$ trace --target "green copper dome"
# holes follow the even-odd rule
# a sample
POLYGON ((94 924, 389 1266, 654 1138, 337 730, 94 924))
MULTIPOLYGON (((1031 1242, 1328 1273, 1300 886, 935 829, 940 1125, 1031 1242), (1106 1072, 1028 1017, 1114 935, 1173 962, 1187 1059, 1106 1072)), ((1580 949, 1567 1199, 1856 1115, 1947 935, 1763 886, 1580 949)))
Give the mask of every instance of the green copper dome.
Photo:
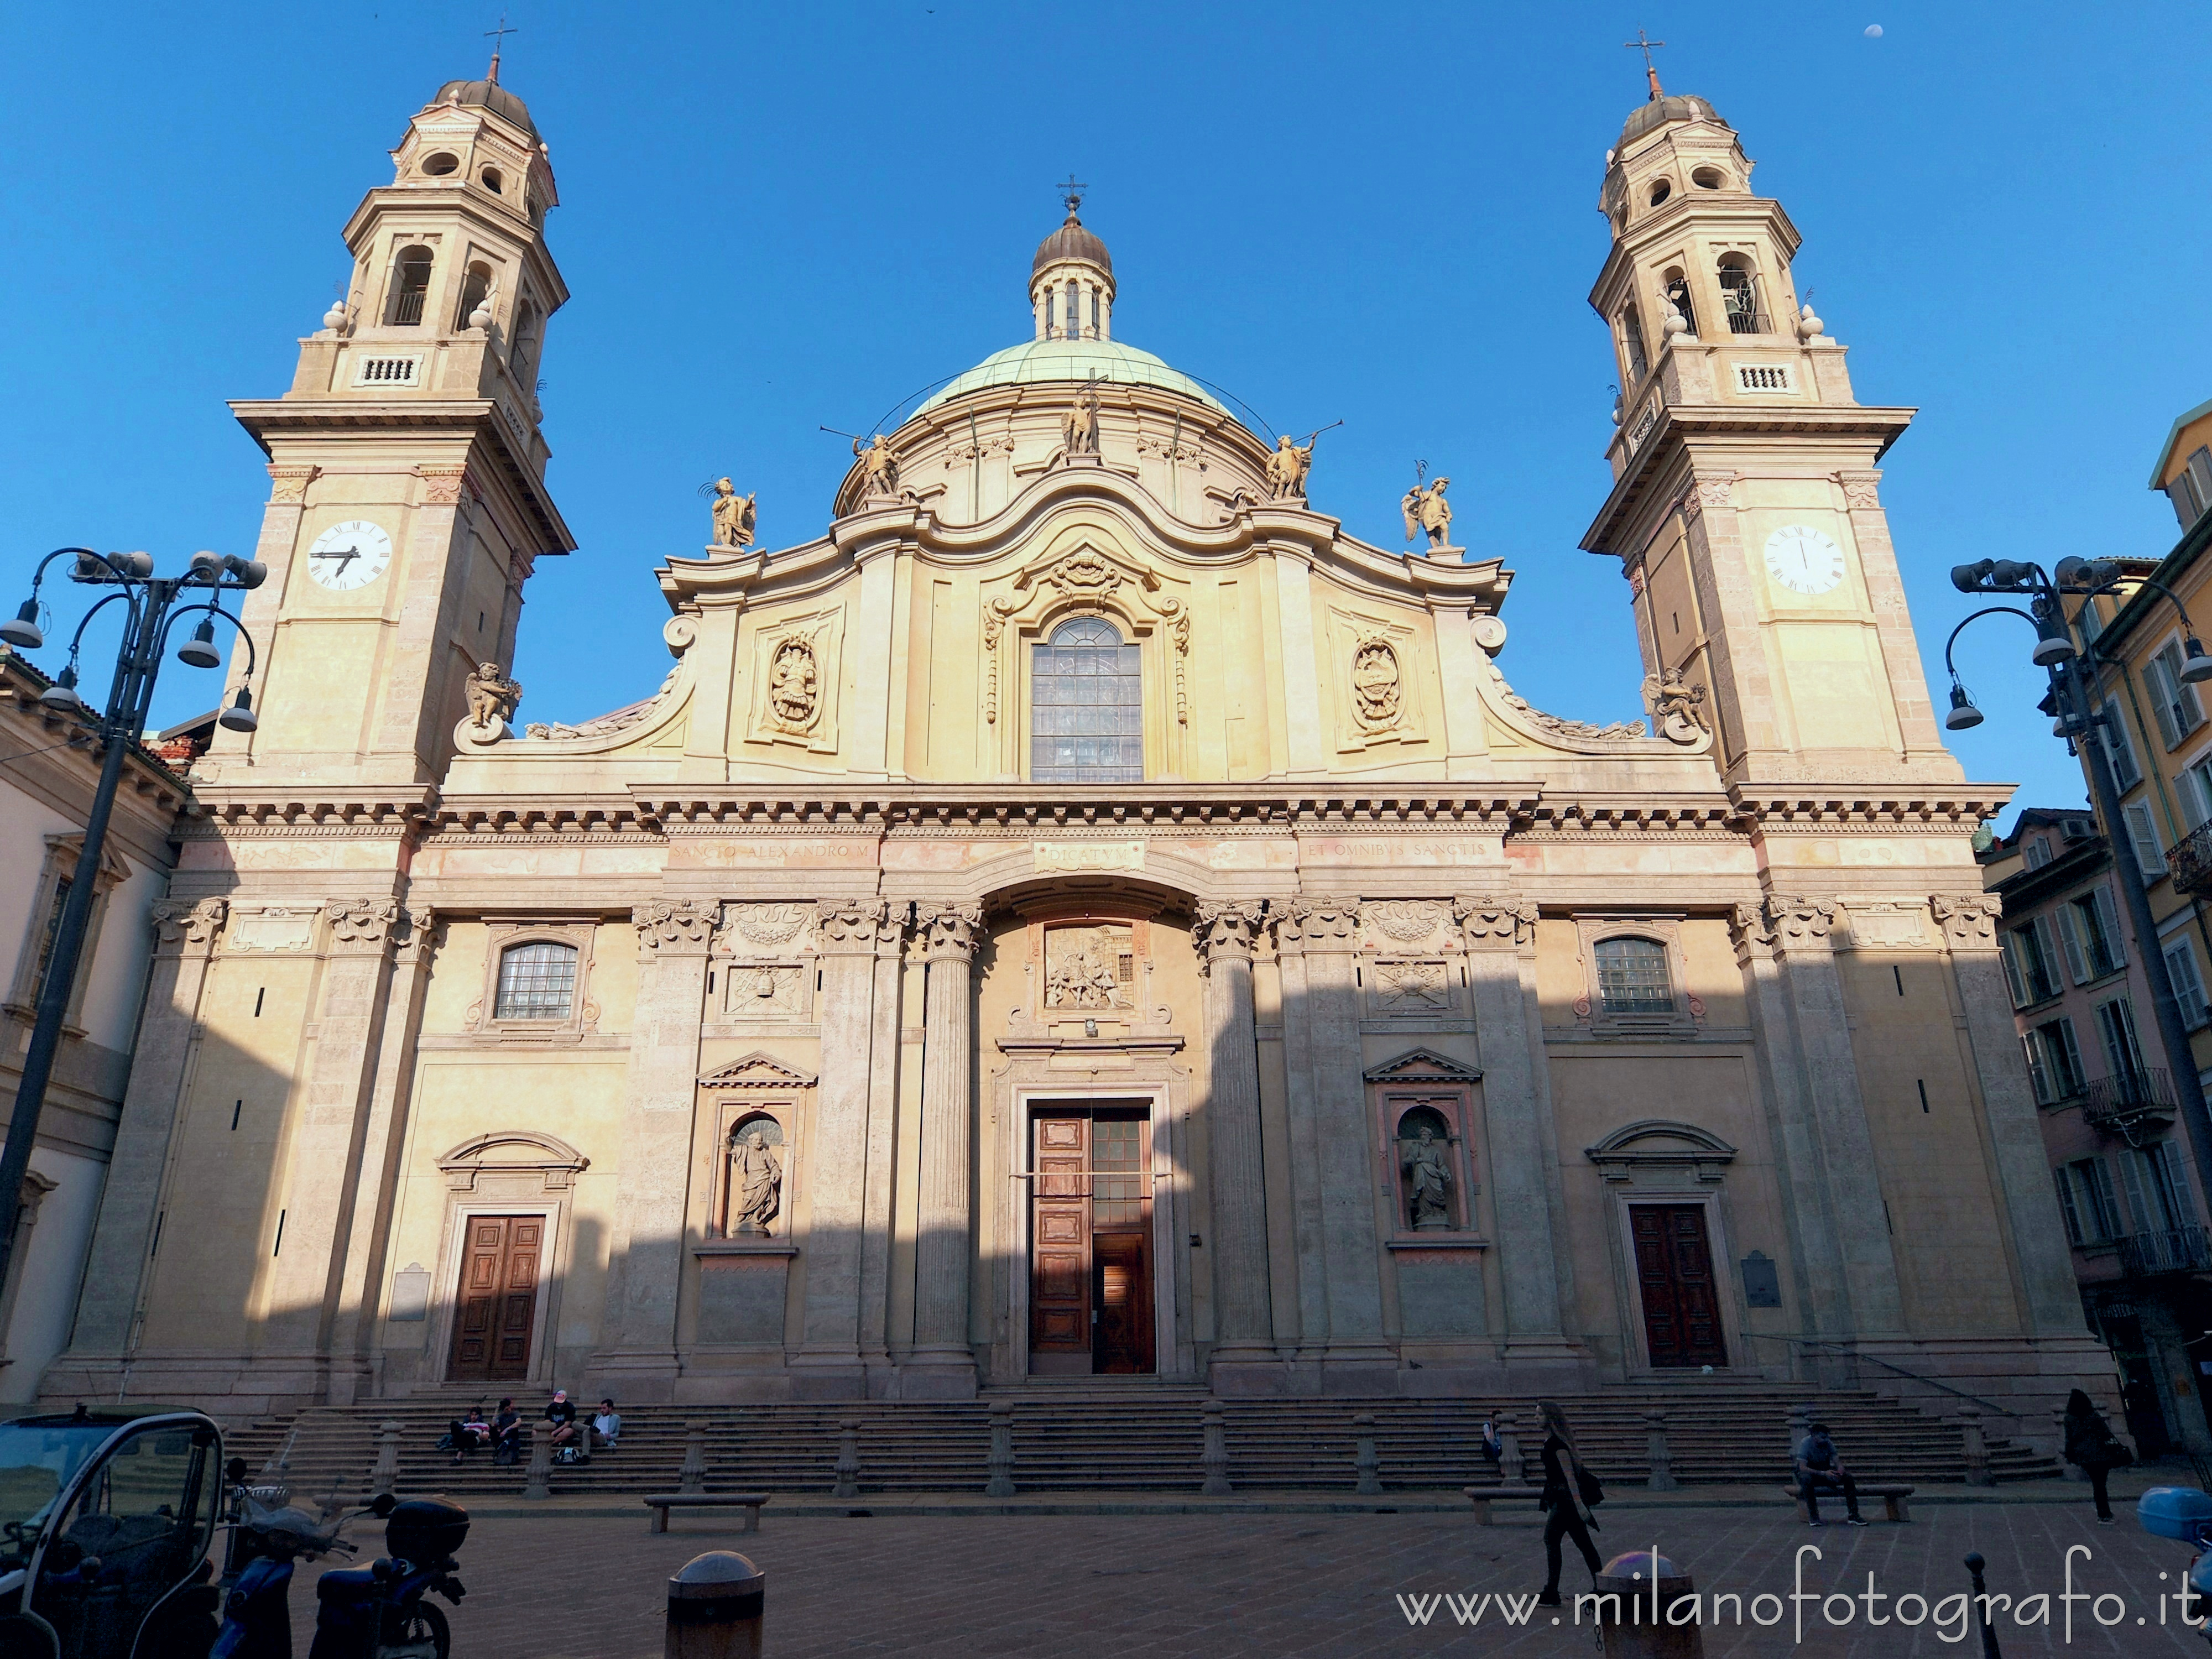
POLYGON ((1178 392, 1227 413, 1219 401, 1200 386, 1152 354, 1116 341, 1052 339, 1027 342, 996 353, 946 385, 916 408, 917 415, 967 393, 994 386, 1048 382, 1083 382, 1095 378, 1109 383, 1146 385, 1178 392))

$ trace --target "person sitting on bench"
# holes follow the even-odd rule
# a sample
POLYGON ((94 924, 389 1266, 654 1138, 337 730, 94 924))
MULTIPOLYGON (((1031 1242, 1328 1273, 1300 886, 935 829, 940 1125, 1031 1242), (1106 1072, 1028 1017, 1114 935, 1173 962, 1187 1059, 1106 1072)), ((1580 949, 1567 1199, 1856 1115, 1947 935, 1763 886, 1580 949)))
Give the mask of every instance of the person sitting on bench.
POLYGON ((1795 1460, 1799 1493, 1806 1508, 1809 1526, 1823 1526, 1819 1511, 1817 1493, 1821 1490, 1840 1491, 1846 1504, 1848 1525, 1868 1525, 1859 1513, 1856 1483, 1844 1466, 1826 1425, 1816 1422, 1810 1425, 1808 1434, 1796 1448, 1795 1460))

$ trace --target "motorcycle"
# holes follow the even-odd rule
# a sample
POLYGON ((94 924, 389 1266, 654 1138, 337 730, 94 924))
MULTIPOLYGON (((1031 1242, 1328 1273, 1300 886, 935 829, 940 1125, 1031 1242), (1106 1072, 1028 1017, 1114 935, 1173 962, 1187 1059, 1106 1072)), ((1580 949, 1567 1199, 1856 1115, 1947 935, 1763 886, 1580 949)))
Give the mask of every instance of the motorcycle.
POLYGON ((2206 1613, 2212 1610, 2212 1496, 2193 1487, 2153 1487, 2138 1499, 2137 1519, 2145 1530, 2154 1535, 2191 1544, 2196 1550, 2185 1578, 2189 1601, 2181 1609, 2184 1620, 2196 1626, 2209 1642, 2212 1642, 2212 1625, 2205 1622, 2206 1613))
POLYGON ((443 1612, 424 1598, 434 1591, 457 1606, 465 1594, 453 1555, 468 1533, 466 1511, 440 1501, 380 1496, 362 1509, 319 1519, 297 1508, 267 1509, 244 1489, 242 1464, 235 1462, 228 1471, 234 1490, 234 1540, 226 1573, 225 1620, 210 1652, 210 1659, 291 1659, 289 1589, 297 1561, 355 1553, 357 1547, 342 1534, 347 1522, 368 1514, 386 1521, 387 1555, 366 1568, 332 1568, 318 1579, 316 1631, 307 1659, 449 1659, 452 1635, 443 1612))

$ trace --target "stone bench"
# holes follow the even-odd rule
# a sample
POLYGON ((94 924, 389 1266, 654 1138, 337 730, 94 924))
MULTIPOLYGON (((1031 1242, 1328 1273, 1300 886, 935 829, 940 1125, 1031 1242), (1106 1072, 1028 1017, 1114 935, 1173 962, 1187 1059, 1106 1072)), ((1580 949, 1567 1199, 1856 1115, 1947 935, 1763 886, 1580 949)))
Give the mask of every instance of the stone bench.
POLYGON ((761 1508, 770 1500, 769 1494, 669 1494, 648 1496, 641 1500, 653 1512, 650 1532, 656 1534, 667 1532, 671 1510, 705 1510, 743 1508, 746 1512, 742 1531, 749 1533, 758 1531, 761 1508))
POLYGON ((1498 1483, 1464 1486, 1462 1491, 1474 1503, 1475 1524, 1486 1526, 1492 1523, 1492 1504, 1499 1501, 1512 1502, 1525 1501, 1534 1504, 1540 1501, 1541 1494, 1537 1489, 1498 1483))
MULTIPOLYGON (((1861 1499, 1877 1498, 1882 1499, 1887 1521, 1901 1523, 1911 1522, 1908 1500, 1917 1489, 1911 1486, 1858 1482, 1856 1488, 1861 1499)), ((1801 1520, 1809 1520, 1809 1514, 1798 1486, 1794 1483, 1782 1487, 1784 1493, 1796 1502, 1801 1520)), ((1818 1494, 1823 1501, 1841 1504, 1844 1494, 1837 1488, 1823 1486, 1818 1494)))

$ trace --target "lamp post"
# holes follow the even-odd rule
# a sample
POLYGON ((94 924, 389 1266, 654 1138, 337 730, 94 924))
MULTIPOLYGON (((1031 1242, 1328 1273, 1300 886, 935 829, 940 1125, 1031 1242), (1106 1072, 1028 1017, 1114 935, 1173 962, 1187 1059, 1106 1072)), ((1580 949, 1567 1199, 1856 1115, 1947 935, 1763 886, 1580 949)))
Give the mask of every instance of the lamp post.
MULTIPOLYGON (((2097 708, 2083 653, 2075 646, 2061 595, 2087 597, 2112 591, 2122 577, 2114 562, 2070 557, 2060 561, 2051 576, 2033 562, 1984 560, 1953 568, 1950 580, 1963 593, 2008 592, 2032 596, 2030 612, 2003 605, 1971 615, 1954 629, 1945 648, 1946 667, 1952 674, 1951 709, 1944 720, 1948 730, 1968 729, 1984 718, 1960 683, 1951 659, 1951 645, 1967 624, 1994 610, 2021 616, 2036 628, 2039 639, 2031 659, 2049 672, 2058 717, 2053 728, 2084 757, 2096 810, 2106 826, 2113 864, 2152 996, 2155 1021, 2208 1204, 2212 1202, 2212 1118, 2151 910, 2145 879, 2126 833, 2105 729, 2112 719, 2097 708)), ((2181 616, 2185 631, 2185 659, 2179 678, 2192 685, 2212 680, 2212 657, 2200 642, 2181 600, 2162 584, 2145 580, 2139 582, 2164 594, 2181 616)))
MULTIPOLYGON (((201 551, 183 576, 157 579, 150 556, 142 553, 100 554, 87 549, 64 548, 40 561, 27 599, 15 617, 0 624, 0 640, 20 652, 42 647, 38 592, 47 569, 57 559, 71 558, 70 580, 117 589, 94 603, 71 637, 69 661, 40 700, 44 708, 83 724, 105 750, 100 779, 84 824, 82 847, 59 916, 37 1002, 36 1016, 0 1158, 0 1287, 7 1284, 21 1204, 21 1191, 32 1153, 94 896, 106 832, 127 752, 143 731, 162 651, 174 623, 194 613, 203 618, 177 653, 189 666, 214 667, 222 660, 214 643, 214 618, 223 617, 248 646, 247 682, 254 672, 254 648, 240 622, 218 603, 221 594, 258 587, 267 572, 260 562, 201 551), (106 706, 96 716, 77 691, 79 655, 86 628, 104 609, 119 603, 123 609, 123 635, 106 706)), ((217 719, 228 729, 251 732, 257 724, 248 684, 243 684, 217 719)))

